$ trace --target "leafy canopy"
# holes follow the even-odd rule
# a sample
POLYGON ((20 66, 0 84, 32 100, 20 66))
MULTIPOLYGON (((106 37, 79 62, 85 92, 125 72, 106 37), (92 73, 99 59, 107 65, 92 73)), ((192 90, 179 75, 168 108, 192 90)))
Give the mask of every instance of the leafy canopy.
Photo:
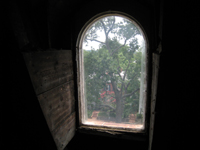
POLYGON ((98 106, 105 105, 109 106, 110 110, 115 110, 116 122, 121 122, 122 118, 126 118, 132 113, 137 113, 138 109, 139 97, 140 84, 141 76, 141 68, 142 48, 138 42, 138 35, 142 36, 139 30, 130 20, 123 18, 115 16, 110 16, 101 19, 95 22, 89 29, 86 34, 84 38, 84 43, 85 45, 93 43, 93 45, 98 45, 98 48, 92 48, 88 50, 83 50, 84 60, 84 79, 87 103, 90 108, 90 115, 92 110, 98 109, 97 105, 98 106), (113 92, 105 91, 105 87, 109 84, 112 86, 113 92), (104 96, 102 97, 103 92, 104 92, 104 96))

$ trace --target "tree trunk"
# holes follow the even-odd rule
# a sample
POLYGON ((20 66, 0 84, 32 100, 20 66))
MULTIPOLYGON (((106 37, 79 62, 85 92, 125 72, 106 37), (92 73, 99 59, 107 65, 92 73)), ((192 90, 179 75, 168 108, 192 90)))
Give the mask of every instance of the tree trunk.
POLYGON ((117 85, 114 80, 111 79, 111 84, 112 82, 113 89, 115 93, 116 103, 116 111, 115 109, 116 113, 116 123, 121 123, 122 121, 122 99, 121 92, 117 89, 117 85))
POLYGON ((122 98, 118 95, 120 94, 117 94, 116 99, 116 123, 121 123, 122 121, 122 98))

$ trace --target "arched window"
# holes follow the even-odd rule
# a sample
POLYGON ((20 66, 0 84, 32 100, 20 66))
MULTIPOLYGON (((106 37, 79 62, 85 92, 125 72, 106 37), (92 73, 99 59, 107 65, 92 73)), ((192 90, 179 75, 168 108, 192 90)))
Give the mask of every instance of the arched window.
POLYGON ((81 125, 95 126, 97 127, 102 126, 110 128, 114 128, 128 130, 144 130, 145 126, 146 95, 147 81, 146 83, 147 75, 147 59, 146 55, 147 51, 147 46, 146 37, 140 25, 136 21, 136 20, 129 16, 116 13, 117 14, 105 14, 99 17, 92 19, 83 29, 78 40, 78 69, 79 75, 78 74, 79 87, 79 105, 80 109, 79 114, 81 125))

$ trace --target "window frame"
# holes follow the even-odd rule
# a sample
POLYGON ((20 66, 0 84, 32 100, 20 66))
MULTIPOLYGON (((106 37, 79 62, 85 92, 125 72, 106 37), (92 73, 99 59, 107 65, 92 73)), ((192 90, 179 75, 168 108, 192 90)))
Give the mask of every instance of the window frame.
POLYGON ((134 135, 138 136, 145 135, 148 133, 149 127, 149 111, 148 107, 150 99, 149 96, 149 90, 150 92, 149 85, 149 57, 149 44, 148 40, 147 35, 141 24, 133 17, 132 16, 122 12, 116 11, 107 11, 98 14, 91 18, 91 19, 87 21, 79 33, 78 38, 76 44, 76 52, 77 72, 77 78, 78 98, 78 129, 80 132, 89 133, 100 134, 98 133, 105 135, 105 133, 110 135, 114 135, 118 134, 129 137, 134 135), (87 125, 82 123, 82 119, 84 118, 83 114, 85 114, 84 109, 84 104, 85 99, 83 99, 82 100, 84 91, 82 93, 81 90, 83 90, 83 85, 81 82, 83 81, 81 73, 83 70, 81 63, 83 59, 81 58, 82 54, 82 44, 84 36, 90 26, 94 23, 101 18, 108 16, 112 16, 114 15, 123 17, 133 21, 138 28, 140 29, 144 39, 146 48, 146 54, 145 58, 146 62, 146 74, 145 79, 146 77, 145 106, 145 113, 144 128, 143 130, 129 129, 122 129, 110 127, 100 126, 87 125))

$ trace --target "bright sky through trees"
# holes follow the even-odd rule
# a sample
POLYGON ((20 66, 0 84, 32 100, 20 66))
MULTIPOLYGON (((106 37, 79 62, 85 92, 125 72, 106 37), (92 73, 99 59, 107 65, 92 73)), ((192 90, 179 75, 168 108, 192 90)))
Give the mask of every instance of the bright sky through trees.
MULTIPOLYGON (((87 43, 83 43, 83 48, 84 50, 88 50, 95 49, 95 50, 99 49, 99 43, 94 41, 89 41, 88 39, 87 43)), ((97 31, 97 33, 99 36, 97 39, 100 41, 104 42, 105 40, 105 33, 104 35, 103 31, 97 31)), ((141 47, 142 45, 142 41, 144 40, 142 36, 138 35, 136 37, 138 38, 138 42, 141 47)), ((116 23, 117 23, 123 20, 123 18, 121 17, 117 17, 116 15, 115 19, 116 17, 116 23)), ((118 41, 122 44, 124 43, 124 40, 122 40, 118 41)), ((110 37, 114 37, 114 34, 110 34, 110 37)))

